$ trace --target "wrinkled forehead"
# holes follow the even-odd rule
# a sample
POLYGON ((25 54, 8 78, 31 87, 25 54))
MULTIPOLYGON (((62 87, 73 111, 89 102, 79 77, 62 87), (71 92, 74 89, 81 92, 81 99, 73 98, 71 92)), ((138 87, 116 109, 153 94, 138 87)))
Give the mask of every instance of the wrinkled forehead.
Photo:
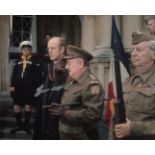
POLYGON ((148 42, 140 42, 142 43, 132 45, 131 52, 132 55, 133 51, 138 51, 138 53, 142 53, 144 52, 147 53, 151 53, 149 52, 153 53, 150 51, 149 45, 148 47, 148 42), (142 52, 142 51, 143 51, 143 52, 142 52))
POLYGON ((48 42, 48 45, 52 45, 52 44, 56 45, 60 45, 61 41, 60 37, 53 37, 55 38, 50 38, 48 42))

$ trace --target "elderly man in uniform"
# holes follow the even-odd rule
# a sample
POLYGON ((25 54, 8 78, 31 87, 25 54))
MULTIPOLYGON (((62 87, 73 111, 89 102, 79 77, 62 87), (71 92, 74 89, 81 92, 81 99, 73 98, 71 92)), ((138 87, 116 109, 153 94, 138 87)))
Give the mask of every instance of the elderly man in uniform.
POLYGON ((104 91, 99 81, 89 70, 89 61, 93 58, 91 54, 84 50, 75 46, 73 46, 69 45, 67 49, 67 55, 63 58, 67 60, 66 65, 65 69, 66 68, 68 70, 71 81, 64 86, 64 93, 62 97, 61 104, 62 105, 54 104, 52 105, 51 109, 51 113, 57 115, 59 115, 60 119, 59 124, 59 128, 60 138, 64 140, 71 140, 71 139, 75 140, 82 139, 80 140, 89 139, 99 139, 98 135, 98 131, 96 127, 96 124, 100 117, 103 109, 103 107, 104 91))
POLYGON ((135 68, 135 74, 134 74, 130 77, 124 81, 123 88, 124 97, 126 110, 126 115, 127 119, 126 123, 119 124, 115 125, 114 129, 116 138, 138 139, 155 139, 155 61, 154 63, 155 57, 155 40, 154 36, 140 32, 136 32, 134 33, 133 34, 133 39, 131 55, 131 61, 133 65, 135 68))
POLYGON ((22 52, 22 55, 19 61, 18 59, 13 68, 13 71, 11 79, 11 94, 13 98, 14 108, 15 117, 17 121, 17 127, 11 130, 11 133, 14 134, 18 131, 23 129, 26 130, 27 134, 30 134, 31 132, 31 128, 29 123, 31 115, 32 107, 32 106, 34 103, 34 94, 36 89, 42 82, 42 72, 41 67, 39 62, 33 58, 31 53, 32 49, 32 42, 28 41, 22 41, 20 44, 20 48, 22 52), (21 110, 24 106, 25 108, 25 124, 24 129, 21 120, 22 115, 21 110))

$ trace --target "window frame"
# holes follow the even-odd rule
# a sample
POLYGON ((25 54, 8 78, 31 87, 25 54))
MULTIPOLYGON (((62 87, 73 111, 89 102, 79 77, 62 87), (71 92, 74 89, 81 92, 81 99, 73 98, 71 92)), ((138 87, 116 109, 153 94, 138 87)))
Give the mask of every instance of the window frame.
MULTIPOLYGON (((31 29, 30 38, 31 38, 30 41, 32 41, 33 46, 32 51, 32 53, 36 53, 38 51, 36 49, 37 45, 36 36, 37 38, 36 33, 36 16, 34 15, 32 15, 32 25, 31 29)), ((20 51, 19 47, 15 47, 14 45, 14 47, 10 45, 10 52, 13 53, 20 53, 20 51)), ((17 15, 16 15, 12 15, 14 16, 10 17, 12 21, 11 23, 12 25, 13 24, 13 20, 14 18, 12 17, 17 16, 17 15)), ((24 15, 18 15, 18 16, 24 17, 24 15)), ((11 27, 11 28, 13 32, 13 27, 11 24, 11 27)))

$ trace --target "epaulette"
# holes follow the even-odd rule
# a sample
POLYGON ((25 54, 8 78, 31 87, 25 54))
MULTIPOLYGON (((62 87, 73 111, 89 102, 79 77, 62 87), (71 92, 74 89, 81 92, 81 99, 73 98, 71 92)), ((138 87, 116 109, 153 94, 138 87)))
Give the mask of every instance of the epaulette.
POLYGON ((97 80, 93 80, 95 81, 90 81, 89 85, 90 84, 99 84, 101 83, 97 80))
POLYGON ((93 80, 97 79, 96 78, 93 74, 89 74, 89 77, 93 80))
POLYGON ((89 74, 89 77, 93 80, 91 81, 90 82, 89 84, 100 84, 96 77, 92 74, 89 74))

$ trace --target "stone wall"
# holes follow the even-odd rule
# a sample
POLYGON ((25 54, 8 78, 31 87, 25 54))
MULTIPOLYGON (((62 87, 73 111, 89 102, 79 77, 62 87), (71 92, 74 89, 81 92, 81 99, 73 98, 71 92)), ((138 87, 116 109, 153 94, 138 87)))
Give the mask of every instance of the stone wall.
MULTIPOLYGON (((109 76, 109 62, 111 54, 111 30, 112 16, 110 15, 101 15, 97 16, 93 15, 86 15, 82 17, 82 33, 81 46, 85 49, 92 53, 95 57, 91 64, 91 68, 92 70, 98 77, 105 88, 106 90, 109 76)), ((0 70, 0 93, 3 92, 9 92, 11 64, 9 66, 8 59, 8 51, 10 20, 10 16, 0 16, 0 70)), ((126 15, 128 16, 115 16, 119 31, 120 31, 126 52, 130 52, 131 42, 131 36, 132 32, 138 29, 140 30, 144 28, 144 22, 143 20, 144 16, 135 15, 137 16, 126 15)), ((75 31, 74 35, 80 32, 76 30, 75 31)), ((79 22, 78 24, 74 23, 74 24, 79 25, 79 22)), ((63 24, 60 26, 63 27, 63 24)), ((66 27, 65 29, 67 29, 67 24, 66 27)), ((38 33, 37 36, 38 38, 38 33)))
POLYGON ((9 44, 9 40, 10 24, 10 16, 0 16, 0 92, 4 92, 8 93, 9 92, 10 78, 9 59, 8 61, 9 44))

